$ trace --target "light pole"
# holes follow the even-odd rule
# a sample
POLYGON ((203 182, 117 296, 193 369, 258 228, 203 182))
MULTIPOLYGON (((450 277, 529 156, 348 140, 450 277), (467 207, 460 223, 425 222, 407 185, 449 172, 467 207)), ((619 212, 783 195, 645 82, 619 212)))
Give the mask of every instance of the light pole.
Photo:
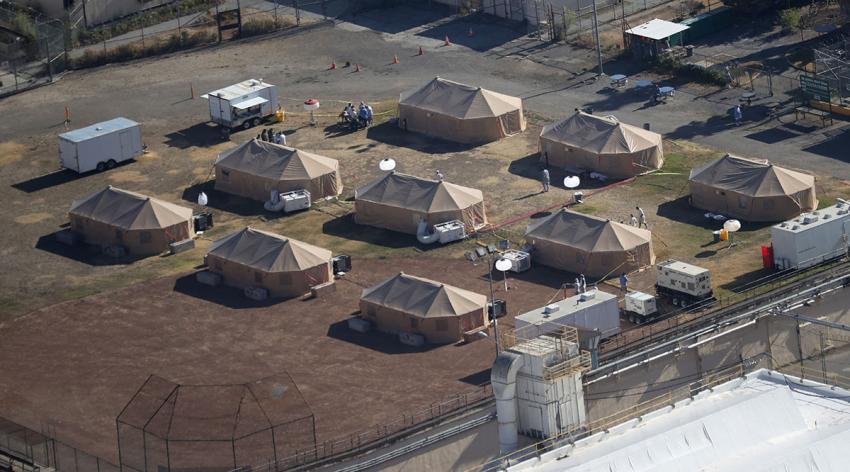
POLYGON ((493 327, 495 342, 496 355, 498 356, 501 350, 501 345, 498 330, 498 318, 495 306, 495 294, 493 282, 492 272, 494 268, 494 264, 492 258, 492 254, 487 250, 488 266, 488 277, 490 293, 490 313, 492 313, 493 321, 493 327))
POLYGON ((596 48, 598 63, 598 75, 600 76, 604 74, 603 70, 601 50, 599 35, 598 21, 597 12, 596 0, 592 0, 593 20, 593 24, 595 40, 596 44, 596 48))

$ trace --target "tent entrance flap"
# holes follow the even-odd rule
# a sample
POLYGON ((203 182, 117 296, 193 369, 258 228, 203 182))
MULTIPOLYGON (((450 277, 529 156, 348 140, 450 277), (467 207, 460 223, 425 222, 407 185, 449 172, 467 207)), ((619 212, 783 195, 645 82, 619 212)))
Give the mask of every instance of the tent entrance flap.
POLYGON ((237 102, 232 104, 233 107, 238 109, 243 110, 269 102, 270 101, 266 99, 261 97, 252 97, 254 98, 247 99, 243 101, 237 102))

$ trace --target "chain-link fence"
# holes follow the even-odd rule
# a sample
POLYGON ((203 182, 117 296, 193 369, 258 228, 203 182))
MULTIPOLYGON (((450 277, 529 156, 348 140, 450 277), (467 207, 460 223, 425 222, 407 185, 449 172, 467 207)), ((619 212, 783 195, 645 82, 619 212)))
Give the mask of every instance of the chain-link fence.
POLYGON ((67 56, 66 52, 67 38, 64 23, 60 20, 47 18, 37 12, 6 2, 0 2, 0 19, 5 41, 0 43, 0 97, 47 83, 53 80, 54 76, 67 68, 67 56))
POLYGON ((56 439, 47 434, 29 429, 9 420, 0 418, 0 470, 37 470, 49 467, 59 472, 119 472, 119 467, 101 458, 94 456, 56 439), (3 469, 4 461, 9 469, 3 469))

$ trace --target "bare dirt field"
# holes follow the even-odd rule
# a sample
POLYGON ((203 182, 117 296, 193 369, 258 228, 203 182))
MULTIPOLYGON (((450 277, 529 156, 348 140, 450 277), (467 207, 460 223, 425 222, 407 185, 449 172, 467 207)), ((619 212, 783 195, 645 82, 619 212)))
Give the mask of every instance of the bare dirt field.
MULTIPOLYGON (((4 341, 0 346, 0 358, 15 361, 5 365, 0 397, 6 415, 23 424, 48 426, 71 444, 112 461, 117 461, 115 417, 151 373, 181 384, 242 384, 283 372, 290 374, 315 416, 319 441, 325 441, 388 422, 457 394, 469 393, 489 380, 489 368, 495 355, 492 337, 469 344, 440 346, 422 350, 403 347, 393 336, 376 333, 360 334, 348 329, 345 322, 357 309, 361 289, 400 271, 437 279, 481 293, 488 293, 487 264, 473 265, 465 260, 427 256, 354 259, 354 270, 337 283, 337 291, 321 299, 293 300, 261 306, 247 302, 236 289, 213 289, 197 284, 192 275, 160 278, 147 283, 38 310, 11 321, 4 328, 4 341)), ((558 273, 543 269, 510 280, 508 294, 498 282, 497 297, 507 299, 512 315, 500 319, 500 326, 508 330, 513 314, 534 308, 557 293, 558 273)))

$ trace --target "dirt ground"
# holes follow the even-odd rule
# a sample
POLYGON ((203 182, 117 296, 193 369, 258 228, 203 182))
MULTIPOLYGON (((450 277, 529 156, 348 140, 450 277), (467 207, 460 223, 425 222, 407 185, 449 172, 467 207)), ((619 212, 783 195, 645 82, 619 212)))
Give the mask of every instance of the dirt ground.
MULTIPOLYGON (((182 384, 242 384, 285 371, 291 376, 315 415, 319 441, 326 441, 390 421, 451 396, 468 392, 489 381, 489 368, 495 355, 492 337, 464 345, 447 345, 421 350, 403 347, 392 336, 376 333, 360 334, 349 330, 344 322, 357 311, 360 290, 400 270, 436 279, 481 293, 489 293, 485 264, 474 265, 463 259, 427 256, 354 259, 352 271, 336 284, 336 291, 322 298, 303 301, 298 299, 263 306, 249 304, 237 290, 211 288, 197 284, 192 275, 166 277, 127 288, 41 309, 7 323, 3 331, 4 342, 0 344, 0 358, 6 359, 0 393, 3 414, 22 424, 47 426, 75 446, 117 462, 115 417, 151 373, 182 384)), ((540 269, 510 279, 508 294, 498 282, 496 297, 507 299, 510 315, 499 320, 501 329, 509 329, 514 315, 534 308, 557 293, 559 273, 540 269)))

